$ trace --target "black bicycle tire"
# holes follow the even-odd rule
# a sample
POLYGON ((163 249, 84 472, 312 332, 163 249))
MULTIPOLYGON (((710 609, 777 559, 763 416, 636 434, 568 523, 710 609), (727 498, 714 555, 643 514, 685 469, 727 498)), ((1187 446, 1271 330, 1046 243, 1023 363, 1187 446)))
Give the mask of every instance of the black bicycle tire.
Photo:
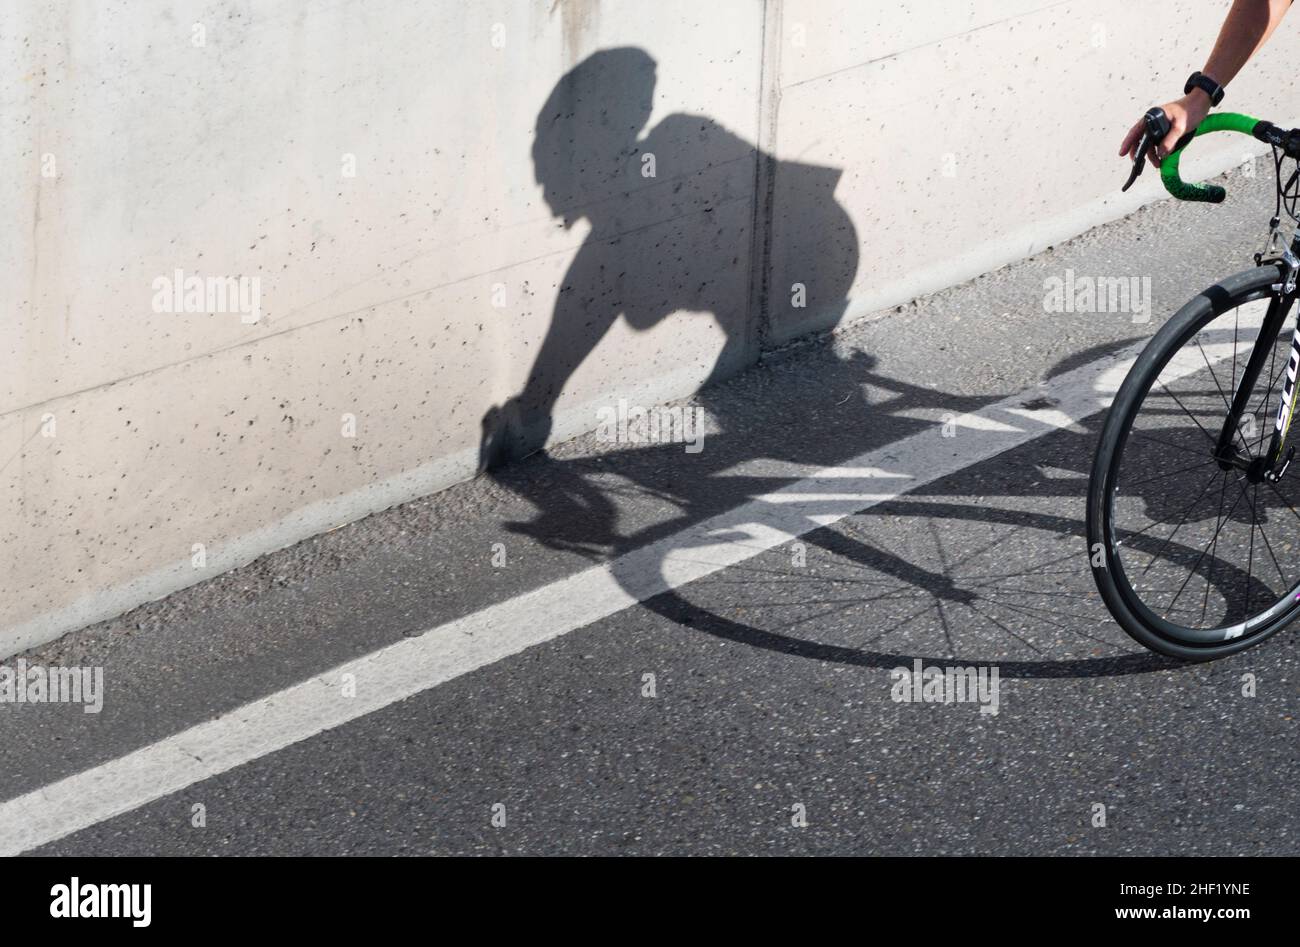
MULTIPOLYGON (((1118 560, 1112 522, 1114 487, 1124 446, 1139 408, 1159 373, 1170 360, 1200 329, 1222 314, 1247 303, 1270 297, 1284 278, 1285 266, 1271 263, 1230 276, 1200 293, 1177 311, 1154 336, 1136 360, 1112 402, 1100 433, 1089 484, 1086 519, 1088 547, 1093 576, 1099 591, 1112 616, 1130 637, 1154 652, 1189 661, 1207 661, 1231 655, 1257 645, 1300 617, 1300 601, 1295 601, 1267 622, 1239 637, 1215 642, 1192 642, 1172 637, 1146 620, 1128 599, 1132 591, 1117 583, 1112 564, 1118 560), (1104 553, 1099 563, 1093 553, 1100 545, 1104 553)), ((1278 601, 1260 614, 1279 607, 1278 601)))

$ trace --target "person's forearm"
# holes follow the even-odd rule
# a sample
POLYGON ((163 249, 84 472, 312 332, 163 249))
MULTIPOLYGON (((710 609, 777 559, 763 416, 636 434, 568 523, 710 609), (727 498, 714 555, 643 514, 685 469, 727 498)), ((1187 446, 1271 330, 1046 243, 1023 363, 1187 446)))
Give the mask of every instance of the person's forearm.
POLYGON ((1222 86, 1227 86, 1251 57, 1267 40, 1281 21, 1292 0, 1234 0, 1211 53, 1202 71, 1206 75, 1222 86))
MULTIPOLYGON (((1291 0, 1234 0, 1209 58, 1201 72, 1220 86, 1226 86, 1265 42, 1278 26, 1290 5, 1291 0)), ((1167 156, 1185 133, 1196 129, 1209 112, 1212 104, 1210 96, 1198 85, 1180 98, 1167 103, 1162 108, 1170 122, 1169 133, 1147 154, 1152 163, 1158 165, 1161 158, 1167 156)), ((1119 154, 1140 157, 1136 150, 1146 127, 1143 118, 1133 125, 1121 143, 1119 154)))

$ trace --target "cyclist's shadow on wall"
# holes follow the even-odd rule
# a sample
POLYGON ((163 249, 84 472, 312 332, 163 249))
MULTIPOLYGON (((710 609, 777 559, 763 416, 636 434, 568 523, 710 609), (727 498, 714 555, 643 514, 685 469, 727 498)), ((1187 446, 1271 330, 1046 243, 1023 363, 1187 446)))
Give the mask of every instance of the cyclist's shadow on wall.
MULTIPOLYGON (((483 417, 480 465, 538 509, 535 518, 508 527, 548 545, 602 560, 644 547, 772 491, 800 475, 745 474, 750 461, 780 461, 803 469, 838 465, 856 455, 930 427, 926 411, 970 412, 997 399, 942 393, 879 375, 872 356, 860 352, 843 359, 826 345, 800 355, 801 377, 762 371, 743 394, 707 385, 696 397, 718 425, 701 453, 685 453, 680 443, 635 446, 618 451, 617 477, 670 503, 676 512, 632 533, 621 532, 615 488, 598 460, 540 457, 508 470, 501 465, 539 452, 551 433, 557 401, 572 376, 620 317, 641 332, 676 313, 717 322, 722 341, 715 351, 696 355, 709 381, 732 374, 752 363, 759 347, 758 319, 779 339, 839 322, 858 266, 858 234, 834 195, 840 170, 774 159, 706 117, 672 114, 648 129, 655 84, 655 62, 641 50, 627 48, 597 52, 566 74, 538 114, 533 161, 547 204, 567 229, 585 218, 591 229, 557 288, 553 317, 521 391, 483 417), (774 184, 776 221, 755 213, 756 181, 774 184), (872 409, 866 387, 886 392, 889 410, 872 409), (804 307, 794 306, 794 284, 802 287, 804 307), (647 161, 654 161, 654 177, 642 176, 647 161)), ((669 594, 646 603, 672 619, 716 636, 824 661, 886 667, 899 663, 898 654, 822 645, 715 616, 669 594)), ((965 594, 940 573, 918 567, 900 556, 820 531, 803 538, 825 541, 834 554, 956 601, 965 594)), ((1159 666, 1146 655, 1116 659, 1021 662, 1005 671, 1020 676, 1127 673, 1159 666)), ((682 353, 646 349, 649 375, 680 369, 682 353)), ((1056 517, 1042 527, 1069 532, 1077 524, 1056 517)))
POLYGON ((716 353, 647 350, 637 374, 659 376, 697 362, 707 382, 732 374, 755 361, 762 331, 788 332, 783 320, 802 315, 824 329, 839 321, 858 263, 858 241, 852 223, 833 196, 841 171, 797 162, 777 162, 707 117, 673 113, 647 129, 654 101, 656 62, 639 48, 619 48, 593 53, 561 79, 538 114, 532 158, 548 207, 567 229, 585 218, 591 229, 559 286, 552 319, 521 392, 484 416, 479 466, 487 470, 543 447, 551 431, 557 402, 567 382, 619 318, 642 333, 676 312, 714 320, 724 340, 716 353), (780 244, 772 246, 772 221, 756 221, 755 207, 770 206, 755 186, 761 169, 780 185, 780 244), (781 305, 768 304, 768 289, 777 292, 781 305), (796 291, 798 306, 787 305, 796 291))

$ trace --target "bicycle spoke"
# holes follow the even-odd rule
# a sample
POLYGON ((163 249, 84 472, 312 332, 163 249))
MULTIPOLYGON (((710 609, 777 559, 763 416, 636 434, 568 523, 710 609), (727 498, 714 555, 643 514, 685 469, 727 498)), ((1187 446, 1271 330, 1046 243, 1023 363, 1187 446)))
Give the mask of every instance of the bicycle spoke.
POLYGON ((1270 375, 1268 384, 1264 391, 1263 400, 1263 420, 1260 425, 1261 429, 1259 439, 1255 446, 1255 453, 1261 453, 1264 441, 1267 434, 1267 422, 1270 415, 1269 406, 1271 402, 1271 393, 1277 380, 1276 365, 1278 343, 1275 338, 1270 355, 1270 375))
MULTIPOLYGON (((1217 546, 1217 530, 1211 546, 1211 566, 1207 569, 1205 590, 1203 598, 1203 605, 1200 622, 1204 624, 1208 608, 1209 594, 1214 561, 1212 552, 1217 546)), ((1216 524, 1220 524, 1226 495, 1227 480, 1226 476, 1221 485, 1220 501, 1218 513, 1216 515, 1216 524)))
POLYGON ((1172 391, 1167 386, 1163 381, 1157 381, 1161 386, 1196 425, 1198 429, 1202 432, 1211 443, 1217 446, 1217 440, 1209 434, 1192 413, 1172 391))
POLYGON ((1131 433, 1135 436, 1141 437, 1174 449, 1181 450, 1188 453, 1192 453, 1198 456, 1204 456, 1203 451, 1190 448, 1172 443, 1152 436, 1141 431, 1133 430, 1131 433))
MULTIPOLYGON (((1249 609, 1251 599, 1252 585, 1252 573, 1254 541, 1254 520, 1252 516, 1249 551, 1248 556, 1248 564, 1245 611, 1243 615, 1243 621, 1248 621, 1250 616, 1249 609)), ((1243 490, 1243 496, 1245 496, 1245 491, 1243 490)))
MULTIPOLYGON (((1231 410, 1231 404, 1227 396, 1219 382, 1202 344, 1198 337, 1195 340, 1206 366, 1209 371, 1217 389, 1224 402, 1225 407, 1231 410)), ((1234 376, 1235 374, 1235 339, 1234 341, 1234 376)))
MULTIPOLYGON (((1258 483, 1253 485, 1254 499, 1246 493, 1245 488, 1241 486, 1241 482, 1239 478, 1236 482, 1251 510, 1252 518, 1252 524, 1258 520, 1256 505, 1258 500, 1258 483)), ((1284 585, 1288 582, 1282 571, 1261 522, 1259 529, 1260 534, 1264 541, 1267 550, 1284 585)))
POLYGON ((1185 511, 1174 531, 1167 537, 1160 549, 1143 571, 1144 575, 1158 559, 1172 540, 1174 536, 1186 521, 1192 510, 1205 494, 1214 481, 1216 475, 1212 474, 1211 478, 1207 480, 1201 491, 1185 511))
MULTIPOLYGON (((1194 564, 1183 584, 1175 594, 1168 607, 1169 610, 1172 610, 1173 605, 1181 594, 1190 580, 1191 576, 1195 574, 1209 547, 1209 543, 1203 552, 1194 564)), ((1224 524, 1231 519, 1232 514, 1235 510, 1237 505, 1240 501, 1240 497, 1235 501, 1223 523, 1220 523, 1216 528, 1212 541, 1218 536, 1224 524)))
POLYGON ((1284 497, 1275 484, 1270 481, 1266 481, 1272 489, 1298 520, 1300 520, 1300 512, 1297 512, 1292 504, 1284 497))
POLYGON ((1232 356, 1232 378, 1231 383, 1234 394, 1236 391, 1236 368, 1240 307, 1234 311, 1233 355, 1232 356))
POLYGON ((1130 492, 1134 487, 1151 482, 1210 465, 1217 465, 1217 461, 1211 459, 1200 463, 1191 465, 1141 480, 1127 485, 1130 492))

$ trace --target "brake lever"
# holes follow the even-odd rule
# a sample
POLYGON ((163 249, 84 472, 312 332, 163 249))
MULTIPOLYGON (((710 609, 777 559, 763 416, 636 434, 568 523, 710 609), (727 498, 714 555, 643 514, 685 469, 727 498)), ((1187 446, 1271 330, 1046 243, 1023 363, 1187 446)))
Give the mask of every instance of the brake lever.
POLYGON ((1129 178, 1121 190, 1126 192, 1141 174, 1145 168, 1147 152, 1167 136, 1171 128, 1171 123, 1161 107, 1153 107, 1144 114, 1144 130, 1135 149, 1132 169, 1129 178))
POLYGON ((1143 172, 1146 164, 1146 153, 1151 145, 1150 133, 1143 131, 1134 152, 1131 172, 1126 182, 1120 190, 1125 193, 1143 172))

